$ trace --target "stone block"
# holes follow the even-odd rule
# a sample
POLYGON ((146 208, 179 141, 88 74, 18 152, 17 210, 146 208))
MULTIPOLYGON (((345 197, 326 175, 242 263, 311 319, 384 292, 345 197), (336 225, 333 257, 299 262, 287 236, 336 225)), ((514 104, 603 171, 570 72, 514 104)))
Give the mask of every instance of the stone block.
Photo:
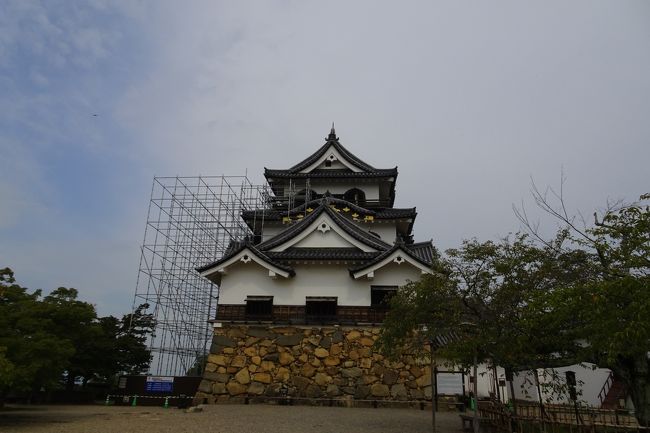
POLYGON ((290 371, 287 368, 281 367, 277 369, 275 376, 275 380, 278 381, 285 382, 289 379, 290 375, 290 371))
POLYGON ((326 393, 327 396, 333 397, 341 395, 341 392, 338 386, 334 384, 331 384, 327 386, 326 393))
POLYGON ((217 382, 224 383, 228 382, 230 378, 229 374, 213 372, 208 372, 204 373, 204 378, 213 381, 217 382))
POLYGON ((321 389, 318 385, 309 384, 305 390, 305 396, 309 398, 320 398, 323 394, 321 389))
POLYGON ((341 373, 343 377, 351 378, 355 378, 360 377, 363 373, 361 369, 357 367, 352 367, 354 368, 347 368, 341 369, 341 373))
POLYGON ((260 338, 256 337, 249 336, 246 340, 245 342, 245 346, 249 347, 255 344, 260 341, 260 338))
POLYGON ((322 386, 326 385, 332 381, 332 379, 329 375, 321 373, 316 373, 314 377, 314 381, 317 385, 322 386))
POLYGON ((220 335, 215 335, 212 340, 212 343, 220 346, 227 347, 235 347, 237 346, 236 342, 232 339, 228 337, 220 335))
POLYGON ((340 364, 340 358, 336 356, 328 356, 328 357, 323 360, 325 361, 323 361, 326 366, 335 366, 340 364))
POLYGON ((246 333, 243 329, 235 327, 229 329, 227 333, 228 337, 229 337, 233 339, 239 339, 244 338, 246 337, 246 333))
POLYGON ((292 346, 299 345, 304 337, 300 334, 295 334, 293 335, 282 335, 278 336, 275 342, 277 345, 284 346, 292 346))
POLYGON ((314 352, 314 355, 319 358, 325 358, 329 356, 329 351, 326 349, 321 347, 317 347, 314 352))
POLYGON ((380 379, 376 376, 372 375, 365 375, 361 377, 363 384, 371 384, 376 382, 380 379))
POLYGON ((247 391, 249 395, 260 395, 264 393, 265 389, 264 385, 262 383, 258 382, 252 382, 249 387, 247 391))
POLYGON ((290 353, 286 352, 283 352, 279 354, 279 363, 282 365, 287 365, 292 363, 295 359, 290 353))
POLYGON ((390 390, 388 386, 384 384, 378 383, 374 383, 370 388, 370 392, 372 396, 379 397, 386 397, 390 395, 390 390))
POLYGON ((234 381, 230 381, 226 386, 228 392, 231 396, 238 395, 242 394, 246 392, 247 388, 246 386, 234 381))
POLYGON ((320 335, 312 335, 307 338, 307 340, 308 342, 315 346, 319 346, 322 338, 320 335))
POLYGON ((249 357, 252 357, 257 355, 258 354, 258 350, 257 347, 253 346, 249 347, 246 347, 244 350, 244 354, 249 357))
POLYGON ((393 385, 390 389, 390 395, 394 398, 399 400, 403 400, 407 399, 408 395, 407 390, 404 384, 401 383, 393 385))
POLYGON ((320 342, 320 346, 326 349, 329 349, 331 346, 331 337, 324 337, 320 342))
POLYGON ((211 393, 212 389, 212 386, 213 382, 208 380, 205 380, 205 379, 201 381, 199 387, 198 386, 198 391, 206 393, 211 393))
POLYGON ((265 328, 255 327, 251 327, 250 329, 249 327, 247 334, 252 337, 265 338, 265 339, 272 338, 273 336, 274 335, 265 328))
POLYGON ((228 393, 225 383, 215 383, 212 388, 212 393, 220 395, 228 393))
POLYGON ((277 353, 269 353, 263 357, 263 360, 267 361, 276 362, 279 360, 279 354, 277 353))
POLYGON ((262 361, 260 365, 260 370, 263 371, 273 371, 274 367, 275 369, 275 365, 273 362, 269 361, 262 361))
POLYGON ((354 398, 359 399, 363 399, 367 398, 370 393, 370 387, 365 385, 359 385, 354 388, 354 398))
POLYGON ((359 343, 364 346, 370 347, 374 345, 374 341, 372 338, 368 337, 364 337, 359 340, 359 343))
POLYGON ((303 392, 311 383, 312 382, 308 379, 303 377, 298 376, 294 376, 292 379, 292 383, 296 388, 299 392, 303 392))
POLYGON ((361 337, 361 333, 360 332, 355 330, 352 330, 348 332, 345 337, 347 341, 354 341, 360 338, 361 337))
POLYGON ((238 382, 242 384, 246 384, 250 383, 250 375, 248 369, 243 369, 241 370, 235 374, 235 378, 238 382))
POLYGON ((246 357, 241 355, 238 355, 233 358, 230 365, 233 367, 240 368, 245 366, 246 364, 246 357))
POLYGON ((215 364, 218 366, 224 366, 224 368, 227 364, 227 358, 223 355, 216 355, 212 354, 208 356, 208 362, 215 364))
POLYGON ((395 371, 391 370, 386 370, 382 378, 382 382, 387 385, 391 385, 396 383, 399 376, 398 375, 395 371))
POLYGON ((267 384, 271 383, 272 379, 270 374, 268 373, 255 373, 253 376, 253 381, 259 382, 267 384))
POLYGON ((315 373, 315 368, 310 364, 304 364, 300 370, 301 375, 305 377, 312 377, 315 373))

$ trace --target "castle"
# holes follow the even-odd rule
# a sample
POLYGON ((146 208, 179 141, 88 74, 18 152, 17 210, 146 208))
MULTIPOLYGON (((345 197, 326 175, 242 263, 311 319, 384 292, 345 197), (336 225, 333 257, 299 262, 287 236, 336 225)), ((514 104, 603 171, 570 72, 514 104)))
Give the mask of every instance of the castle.
POLYGON ((429 368, 409 355, 396 362, 385 359, 373 346, 388 308, 387 301, 397 288, 430 272, 434 251, 432 241, 414 243, 412 233, 416 208, 394 208, 397 168, 377 169, 352 154, 341 144, 333 127, 325 143, 312 155, 288 169, 265 169, 265 176, 275 197, 267 208, 242 212, 242 216, 253 234, 242 242, 233 242, 221 260, 196 268, 200 275, 219 285, 219 297, 212 344, 196 400, 209 402, 238 401, 256 396, 310 398, 335 398, 385 400, 430 400, 432 393, 429 368))

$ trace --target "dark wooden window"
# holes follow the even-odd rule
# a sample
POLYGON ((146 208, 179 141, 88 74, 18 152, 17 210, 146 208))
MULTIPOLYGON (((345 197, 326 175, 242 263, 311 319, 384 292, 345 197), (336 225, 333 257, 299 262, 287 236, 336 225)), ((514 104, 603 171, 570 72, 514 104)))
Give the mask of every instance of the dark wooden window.
POLYGON ((388 308, 389 306, 390 299, 394 296, 397 291, 397 286, 371 286, 371 306, 374 308, 388 308))
POLYGON ((357 188, 352 188, 345 193, 343 197, 346 201, 353 203, 360 206, 364 206, 366 204, 366 200, 365 193, 361 190, 357 188))
POLYGON ((316 321, 328 321, 336 319, 337 311, 337 297, 306 297, 306 309, 305 311, 307 320, 316 321))
POLYGON ((271 317, 273 310, 273 296, 248 296, 246 300, 246 316, 250 318, 256 318, 271 317))

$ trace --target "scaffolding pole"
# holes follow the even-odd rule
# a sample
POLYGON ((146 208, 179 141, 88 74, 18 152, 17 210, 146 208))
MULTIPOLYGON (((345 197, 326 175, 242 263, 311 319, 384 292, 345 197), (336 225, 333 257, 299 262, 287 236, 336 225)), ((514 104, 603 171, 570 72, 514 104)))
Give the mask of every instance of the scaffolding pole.
POLYGON ((174 375, 201 374, 208 352, 212 332, 208 320, 215 317, 218 294, 218 287, 198 274, 194 268, 221 259, 232 241, 239 241, 253 234, 241 217, 242 210, 266 209, 273 197, 267 185, 253 185, 247 176, 177 176, 173 177, 154 177, 152 187, 133 304, 134 308, 143 303, 149 304, 148 313, 152 313, 156 320, 156 327, 148 342, 152 355, 149 373, 157 375, 174 375))

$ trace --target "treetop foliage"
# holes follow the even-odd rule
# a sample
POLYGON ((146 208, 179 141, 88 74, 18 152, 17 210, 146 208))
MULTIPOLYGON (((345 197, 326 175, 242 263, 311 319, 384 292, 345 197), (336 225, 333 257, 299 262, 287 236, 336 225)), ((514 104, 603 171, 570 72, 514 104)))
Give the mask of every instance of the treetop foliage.
POLYGON ((117 374, 124 373, 136 374, 146 371, 150 361, 150 354, 146 347, 147 336, 155 326, 154 318, 145 312, 148 305, 140 305, 134 312, 119 319, 112 316, 98 317, 94 306, 78 299, 77 289, 60 287, 43 297, 40 289, 32 292, 16 283, 13 271, 8 268, 0 269, 0 397, 10 390, 17 391, 30 391, 59 387, 65 375, 66 387, 71 388, 79 378, 84 384, 89 380, 107 381, 117 374))

